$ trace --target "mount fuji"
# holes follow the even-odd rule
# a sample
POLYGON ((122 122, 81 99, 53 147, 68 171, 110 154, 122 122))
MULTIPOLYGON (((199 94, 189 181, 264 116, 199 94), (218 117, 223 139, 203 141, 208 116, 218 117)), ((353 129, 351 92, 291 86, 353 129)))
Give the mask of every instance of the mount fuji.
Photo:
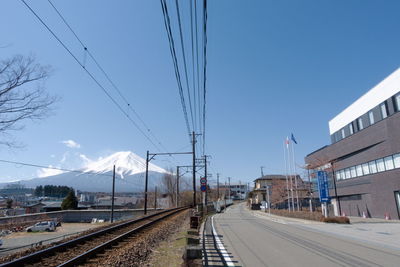
MULTIPOLYGON (((77 190, 92 192, 111 192, 112 188, 112 180, 114 164, 116 173, 115 186, 116 192, 144 192, 145 177, 146 161, 142 158, 130 151, 118 152, 96 161, 91 161, 83 168, 76 171, 66 172, 51 176, 17 181, 29 188, 34 188, 40 185, 63 185, 71 187, 77 190)), ((155 186, 160 184, 162 176, 168 172, 164 169, 149 162, 149 182, 148 187, 151 191, 155 186)))

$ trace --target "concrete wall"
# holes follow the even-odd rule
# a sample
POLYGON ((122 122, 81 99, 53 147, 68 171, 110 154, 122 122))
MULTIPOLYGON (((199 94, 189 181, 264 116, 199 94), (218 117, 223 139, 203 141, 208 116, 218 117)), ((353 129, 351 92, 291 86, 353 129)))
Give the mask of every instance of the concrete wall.
MULTIPOLYGON (((62 222, 91 222, 92 218, 103 219, 106 221, 110 221, 111 211, 109 210, 68 210, 64 211, 59 211, 43 213, 29 214, 17 216, 7 217, 0 218, 0 226, 3 225, 12 223, 13 224, 28 222, 32 222, 44 220, 48 220, 57 219, 62 222)), ((125 209, 123 210, 114 210, 114 219, 117 220, 127 219, 137 217, 143 215, 143 210, 139 209, 125 209)), ((150 213, 154 212, 154 210, 150 209, 149 212, 150 213)))

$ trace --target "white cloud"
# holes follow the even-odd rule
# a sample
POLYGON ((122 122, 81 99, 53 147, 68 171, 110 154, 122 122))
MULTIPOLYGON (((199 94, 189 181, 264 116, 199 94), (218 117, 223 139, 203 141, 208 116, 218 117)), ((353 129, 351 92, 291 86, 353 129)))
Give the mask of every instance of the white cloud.
POLYGON ((43 168, 38 170, 37 172, 37 176, 40 177, 44 177, 56 175, 66 172, 61 170, 56 169, 52 169, 55 168, 51 165, 49 165, 48 168, 43 168))
POLYGON ((65 140, 60 142, 64 144, 68 147, 71 148, 76 148, 78 149, 82 146, 76 142, 72 140, 65 140))

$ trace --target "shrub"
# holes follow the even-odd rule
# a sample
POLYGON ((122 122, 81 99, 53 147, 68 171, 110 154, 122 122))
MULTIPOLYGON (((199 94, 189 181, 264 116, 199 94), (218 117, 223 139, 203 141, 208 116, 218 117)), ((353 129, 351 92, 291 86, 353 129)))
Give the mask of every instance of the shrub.
POLYGON ((350 221, 348 217, 342 216, 339 217, 337 216, 333 217, 325 217, 321 218, 320 222, 333 223, 346 224, 350 224, 350 221))

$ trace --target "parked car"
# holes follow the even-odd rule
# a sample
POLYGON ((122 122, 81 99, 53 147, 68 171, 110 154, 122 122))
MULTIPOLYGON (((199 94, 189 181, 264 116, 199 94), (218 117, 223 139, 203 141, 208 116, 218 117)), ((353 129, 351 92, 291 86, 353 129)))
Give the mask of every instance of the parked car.
POLYGON ((37 231, 54 231, 55 229, 55 225, 54 221, 42 221, 44 222, 39 222, 32 226, 26 228, 27 233, 28 232, 37 231))
POLYGON ((0 241, 0 248, 3 244, 3 242, 1 238, 0 241))

